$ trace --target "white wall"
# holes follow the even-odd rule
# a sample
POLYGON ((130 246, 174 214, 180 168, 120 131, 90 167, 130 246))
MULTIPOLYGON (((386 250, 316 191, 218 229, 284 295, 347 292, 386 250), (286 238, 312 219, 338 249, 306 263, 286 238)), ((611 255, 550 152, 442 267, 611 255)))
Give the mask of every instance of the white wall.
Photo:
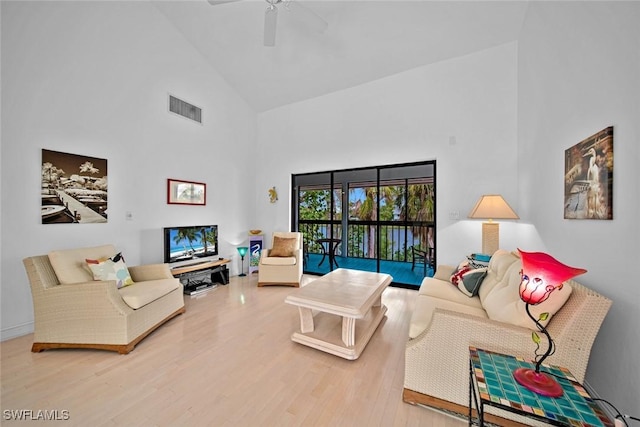
POLYGON ((589 272, 576 279, 611 298, 613 305, 594 344, 586 379, 599 395, 615 404, 621 411, 637 416, 640 393, 640 370, 637 360, 640 353, 640 289, 635 271, 640 260, 639 232, 640 202, 639 146, 640 128, 640 2, 531 2, 519 43, 518 132, 520 167, 520 216, 535 224, 550 253, 568 264, 586 268, 589 272), (614 220, 563 220, 563 201, 564 151, 585 138, 610 125, 614 126, 614 220))
MULTIPOLYGON (((252 228, 254 180, 246 155, 255 142, 255 114, 166 20, 154 7, 144 2, 2 2, 2 195, 1 322, 3 339, 31 331, 33 316, 30 292, 21 260, 26 256, 46 253, 50 250, 113 243, 124 252, 127 262, 133 264, 162 261, 162 227, 200 223, 219 223, 221 256, 238 258, 234 246, 246 238, 246 230, 252 228), (42 225, 39 214, 41 154, 42 148, 108 159, 109 197, 107 224, 64 224, 42 225), (166 178, 184 179, 208 183, 207 206, 166 205, 166 178), (203 126, 168 113, 168 92, 203 108, 203 126), (133 221, 124 220, 126 211, 133 212, 133 221)), ((230 264, 235 275, 240 261, 230 264)))
MULTIPOLYGON (((259 226, 268 232, 289 227, 290 205, 288 198, 292 173, 310 172, 428 160, 435 159, 437 163, 437 241, 439 262, 458 263, 465 253, 481 250, 481 222, 465 220, 468 214, 481 194, 501 193, 517 211, 518 207, 517 180, 516 108, 517 104, 517 44, 511 43, 455 59, 419 68, 360 86, 262 113, 258 119, 258 143, 257 206, 261 213, 259 226), (274 185, 281 190, 279 203, 269 206, 266 194, 267 188, 274 185), (449 212, 459 211, 461 221, 449 221, 449 212)), ((503 247, 515 250, 513 224, 505 223, 502 228, 503 247)))

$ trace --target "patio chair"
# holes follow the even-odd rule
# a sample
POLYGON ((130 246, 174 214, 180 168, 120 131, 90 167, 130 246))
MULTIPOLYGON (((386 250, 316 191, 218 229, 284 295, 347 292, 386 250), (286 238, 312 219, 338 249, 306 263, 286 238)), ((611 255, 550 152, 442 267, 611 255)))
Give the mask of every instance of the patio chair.
POLYGON ((423 264, 423 276, 427 276, 427 267, 435 268, 435 250, 432 246, 425 251, 416 246, 412 246, 412 271, 414 271, 416 264, 423 264))

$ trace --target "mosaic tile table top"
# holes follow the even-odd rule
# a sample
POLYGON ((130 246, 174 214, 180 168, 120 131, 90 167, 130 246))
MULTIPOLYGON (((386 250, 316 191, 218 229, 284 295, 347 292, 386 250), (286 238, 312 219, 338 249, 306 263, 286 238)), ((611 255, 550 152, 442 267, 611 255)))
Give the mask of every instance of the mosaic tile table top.
POLYGON ((545 397, 528 390, 518 384, 514 379, 512 373, 518 367, 535 368, 534 364, 523 359, 470 347, 470 358, 481 401, 486 404, 519 413, 528 416, 545 418, 551 424, 573 426, 603 426, 608 427, 614 425, 582 386, 566 368, 547 365, 542 365, 543 371, 553 373, 564 390, 563 396, 556 398, 545 397))

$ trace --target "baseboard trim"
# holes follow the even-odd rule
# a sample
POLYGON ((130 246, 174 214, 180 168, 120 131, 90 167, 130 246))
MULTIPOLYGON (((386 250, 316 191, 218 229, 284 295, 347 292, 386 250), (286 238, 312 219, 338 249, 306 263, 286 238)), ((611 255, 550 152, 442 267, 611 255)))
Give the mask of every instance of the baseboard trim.
POLYGON ((5 341, 32 333, 33 333, 34 329, 34 321, 23 323, 24 324, 14 326, 0 330, 0 341, 5 341))
MULTIPOLYGON (((434 408, 437 410, 454 413, 456 415, 468 420, 469 407, 461 405, 404 388, 402 397, 404 402, 411 404, 434 408)), ((490 424, 505 427, 527 427, 527 425, 486 412, 484 418, 485 424, 490 424)), ((472 417, 477 417, 477 412, 474 408, 472 412, 472 417)))

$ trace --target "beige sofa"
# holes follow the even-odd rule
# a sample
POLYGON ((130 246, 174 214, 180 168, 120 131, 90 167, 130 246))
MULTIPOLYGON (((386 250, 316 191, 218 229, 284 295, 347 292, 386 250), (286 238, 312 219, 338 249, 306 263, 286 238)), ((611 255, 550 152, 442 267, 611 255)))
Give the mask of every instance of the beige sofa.
MULTIPOLYGON (((405 402, 424 405, 468 415, 469 383, 469 346, 519 356, 529 360, 533 359, 535 348, 532 338, 533 323, 526 313, 518 294, 520 279, 521 262, 517 254, 499 250, 491 258, 486 275, 479 288, 478 296, 468 296, 451 283, 450 278, 455 266, 439 266, 434 277, 424 279, 419 290, 410 326, 409 337, 405 354, 405 375, 403 397, 405 402)), ((567 281, 561 290, 554 292, 548 300, 537 306, 530 306, 535 317, 542 312, 551 312, 547 327, 556 344, 556 352, 546 359, 545 363, 567 367, 579 382, 583 382, 592 345, 612 301, 574 281, 567 281)), ((490 408, 484 419, 502 425, 510 425, 508 420, 526 421, 511 413, 490 408)), ((542 346, 546 349, 544 337, 542 346)))
POLYGON ((34 335, 33 352, 56 348, 91 348, 115 351, 126 355, 145 337, 169 319, 185 312, 182 284, 171 275, 168 265, 160 264, 127 267, 134 284, 117 289, 116 280, 95 280, 92 272, 87 265, 86 259, 97 259, 114 256, 116 250, 111 244, 97 247, 52 252, 47 255, 28 257, 23 260, 31 287, 34 311, 34 335))

